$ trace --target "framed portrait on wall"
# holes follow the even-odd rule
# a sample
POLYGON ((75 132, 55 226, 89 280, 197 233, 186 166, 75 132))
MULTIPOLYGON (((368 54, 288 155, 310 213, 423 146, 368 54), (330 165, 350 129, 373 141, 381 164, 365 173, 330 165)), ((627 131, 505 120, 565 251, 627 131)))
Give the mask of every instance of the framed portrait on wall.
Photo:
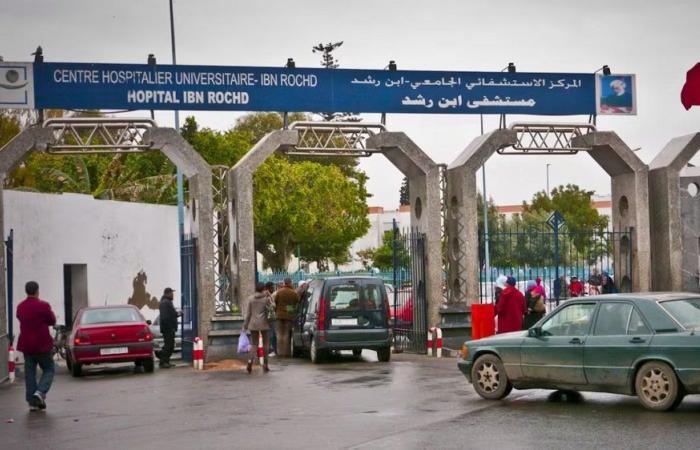
POLYGON ((610 115, 636 115, 637 111, 636 94, 636 77, 632 74, 612 74, 610 75, 596 74, 596 102, 597 114, 610 115))

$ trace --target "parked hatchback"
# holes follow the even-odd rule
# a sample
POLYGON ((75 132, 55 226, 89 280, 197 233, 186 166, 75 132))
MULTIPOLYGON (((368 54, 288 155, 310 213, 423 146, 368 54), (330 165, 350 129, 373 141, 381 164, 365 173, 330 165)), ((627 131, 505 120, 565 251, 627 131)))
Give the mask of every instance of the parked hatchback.
POLYGON ((292 354, 296 356, 303 352, 308 352, 313 363, 321 361, 330 351, 351 350, 359 357, 363 349, 376 350, 379 361, 386 362, 390 360, 391 330, 388 322, 389 312, 388 298, 384 284, 381 279, 370 277, 336 277, 323 280, 312 280, 306 292, 300 301, 297 318, 293 328, 291 344, 292 354))
POLYGON ((153 336, 150 330, 149 325, 136 307, 129 305, 120 306, 90 307, 81 309, 76 316, 68 344, 67 361, 68 368, 75 377, 80 377, 84 365, 111 363, 133 362, 138 366, 142 366, 146 372, 153 372, 154 368, 153 351, 153 336))

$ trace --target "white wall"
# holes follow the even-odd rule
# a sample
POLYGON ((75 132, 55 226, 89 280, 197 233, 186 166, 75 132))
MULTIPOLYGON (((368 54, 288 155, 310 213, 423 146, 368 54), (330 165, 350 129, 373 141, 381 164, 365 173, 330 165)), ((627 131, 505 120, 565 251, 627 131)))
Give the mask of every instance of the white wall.
MULTIPOLYGON (((158 300, 167 285, 180 291, 180 266, 176 207, 101 200, 97 200, 88 195, 70 194, 46 194, 4 190, 5 238, 14 229, 14 308, 12 315, 14 319, 17 305, 24 297, 24 283, 30 279, 39 282, 41 298, 51 303, 59 323, 65 323, 64 306, 63 264, 87 264, 88 301, 90 305, 125 304, 133 293, 133 281, 139 271, 143 270, 147 277, 146 291, 158 300)), ((158 312, 145 306, 141 310, 147 319, 154 319, 158 312)), ((19 326, 15 318, 14 333, 18 334, 19 326)), ((180 296, 176 294, 176 307, 180 296)))

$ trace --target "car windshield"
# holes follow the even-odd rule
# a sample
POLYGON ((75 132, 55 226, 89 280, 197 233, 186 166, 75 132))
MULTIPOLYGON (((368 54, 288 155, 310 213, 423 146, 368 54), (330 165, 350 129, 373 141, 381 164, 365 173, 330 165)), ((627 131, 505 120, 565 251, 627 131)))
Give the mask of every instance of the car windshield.
POLYGON ((80 323, 85 325, 105 323, 122 322, 141 322, 142 320, 139 314, 135 309, 129 308, 108 308, 106 309, 99 309, 87 310, 83 312, 80 323))
POLYGON ((696 328, 700 328, 700 298, 688 298, 690 299, 675 300, 663 302, 661 304, 664 309, 686 329, 696 328))

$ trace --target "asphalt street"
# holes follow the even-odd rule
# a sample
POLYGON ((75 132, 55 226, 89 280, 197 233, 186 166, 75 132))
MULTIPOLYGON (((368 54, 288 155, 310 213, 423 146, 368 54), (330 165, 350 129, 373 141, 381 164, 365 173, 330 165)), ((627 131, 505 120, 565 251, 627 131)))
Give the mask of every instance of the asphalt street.
POLYGON ((315 367, 307 360, 272 360, 272 371, 265 375, 258 369, 250 376, 244 370, 196 372, 186 367, 158 371, 153 374, 134 373, 130 366, 92 370, 80 380, 70 377, 65 369, 59 369, 45 412, 29 412, 24 400, 24 382, 0 386, 0 449, 236 449, 429 448, 437 449, 458 448, 608 448, 613 449, 640 448, 700 448, 700 396, 688 397, 674 413, 655 413, 644 410, 634 397, 584 393, 581 397, 564 398, 551 391, 514 391, 505 401, 491 402, 480 399, 457 370, 455 359, 437 359, 414 355, 394 355, 390 363, 377 363, 374 352, 365 351, 359 360, 347 354, 315 367))

